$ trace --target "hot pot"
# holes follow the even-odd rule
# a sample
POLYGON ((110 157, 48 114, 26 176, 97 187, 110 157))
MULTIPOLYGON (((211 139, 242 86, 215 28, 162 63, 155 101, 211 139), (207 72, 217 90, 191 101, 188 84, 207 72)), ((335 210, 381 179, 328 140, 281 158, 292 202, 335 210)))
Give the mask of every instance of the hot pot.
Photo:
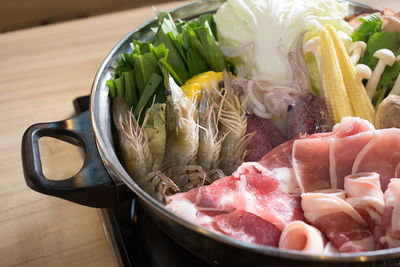
MULTIPOLYGON (((129 44, 132 38, 147 42, 153 34, 150 29, 158 24, 153 18, 125 36, 110 52, 104 60, 95 77, 92 87, 90 99, 90 110, 74 117, 66 120, 56 122, 35 124, 28 128, 24 134, 22 142, 22 159, 25 178, 29 187, 36 191, 92 207, 112 207, 118 203, 134 197, 138 199, 152 219, 174 240, 193 254, 215 265, 232 266, 275 266, 279 265, 290 266, 342 266, 400 266, 400 248, 368 252, 364 253, 338 254, 330 256, 312 255, 294 251, 287 251, 276 248, 241 242, 226 236, 212 232, 204 228, 184 220, 167 210, 163 204, 154 199, 139 187, 128 174, 120 163, 113 142, 110 108, 111 104, 106 81, 112 77, 114 69, 120 56, 124 52, 130 52, 129 44), (85 155, 83 167, 77 174, 70 178, 62 181, 49 180, 43 175, 38 144, 39 138, 48 136, 63 140, 83 148, 85 155)), ((214 12, 225 1, 221 0, 211 0, 192 3, 170 11, 173 18, 188 20, 205 13, 214 12)), ((368 7, 352 3, 350 7, 352 12, 358 13, 368 7)))

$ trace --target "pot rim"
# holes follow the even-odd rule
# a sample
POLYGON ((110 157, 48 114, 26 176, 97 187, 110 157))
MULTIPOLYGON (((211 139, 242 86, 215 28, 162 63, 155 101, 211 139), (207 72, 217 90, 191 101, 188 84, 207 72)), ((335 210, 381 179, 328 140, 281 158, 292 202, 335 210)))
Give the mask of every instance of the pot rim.
MULTIPOLYGON (((148 205, 156 209, 156 211, 177 223, 191 230, 223 243, 243 249, 266 255, 303 261, 330 262, 362 262, 380 260, 400 257, 400 247, 391 249, 380 250, 358 253, 333 253, 330 255, 323 255, 311 254, 297 251, 278 249, 280 248, 266 246, 243 242, 194 224, 182 218, 168 210, 163 204, 153 198, 137 185, 125 170, 118 159, 113 146, 110 133, 106 131, 111 122, 109 114, 109 108, 99 106, 99 103, 106 103, 108 96, 108 90, 105 84, 105 79, 104 75, 115 57, 121 54, 117 54, 122 46, 130 42, 131 36, 145 28, 155 21, 154 17, 127 34, 115 45, 102 62, 97 72, 92 85, 90 100, 90 112, 92 125, 98 150, 104 165, 111 176, 124 183, 143 201, 148 205)), ((183 13, 187 10, 209 5, 214 6, 222 4, 225 0, 207 0, 205 1, 195 2, 183 5, 168 11, 173 16, 179 13, 183 13)), ((351 1, 349 5, 362 6, 366 6, 351 1)))

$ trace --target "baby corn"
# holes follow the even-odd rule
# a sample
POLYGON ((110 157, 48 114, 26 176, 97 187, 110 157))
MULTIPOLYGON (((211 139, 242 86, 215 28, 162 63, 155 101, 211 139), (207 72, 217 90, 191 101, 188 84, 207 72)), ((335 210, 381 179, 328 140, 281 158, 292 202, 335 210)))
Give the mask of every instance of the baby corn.
POLYGON ((322 96, 324 99, 332 118, 333 118, 334 123, 339 123, 343 117, 349 116, 353 116, 353 109, 346 89, 337 54, 333 41, 327 28, 323 27, 319 32, 320 42, 321 67, 322 85, 322 96))
POLYGON ((353 115, 367 120, 373 124, 375 120, 375 113, 374 108, 370 99, 366 92, 365 88, 361 80, 357 76, 356 71, 344 46, 342 41, 339 39, 337 34, 335 30, 331 25, 327 25, 326 27, 331 36, 338 59, 340 67, 342 73, 345 86, 354 113, 353 115))

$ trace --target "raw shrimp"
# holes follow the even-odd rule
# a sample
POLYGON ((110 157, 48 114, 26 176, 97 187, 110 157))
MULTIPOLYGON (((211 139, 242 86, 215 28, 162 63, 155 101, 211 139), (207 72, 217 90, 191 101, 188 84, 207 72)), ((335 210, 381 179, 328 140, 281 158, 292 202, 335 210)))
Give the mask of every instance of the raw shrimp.
POLYGON ((148 113, 144 118, 142 126, 139 125, 139 121, 135 119, 133 114, 123 99, 118 97, 113 100, 113 118, 119 137, 119 146, 124 165, 128 173, 141 188, 154 197, 160 200, 165 199, 165 197, 180 189, 167 177, 154 175, 153 168, 154 168, 152 156, 147 135, 144 129, 148 119, 148 113))
POLYGON ((225 136, 222 145, 219 157, 218 166, 226 175, 230 175, 243 162, 247 152, 247 147, 253 134, 254 133, 246 134, 247 126, 247 120, 245 112, 242 107, 239 98, 231 87, 233 77, 225 71, 224 74, 224 83, 225 87, 220 94, 221 98, 218 107, 219 111, 218 114, 218 118, 220 126, 220 135, 225 136))
POLYGON ((150 151, 149 144, 143 125, 145 125, 147 116, 143 122, 142 127, 140 127, 139 123, 134 117, 128 106, 122 98, 118 97, 114 99, 113 106, 113 117, 115 125, 118 131, 120 148, 125 166, 128 172, 140 186, 144 183, 143 179, 152 170, 153 162, 152 156, 150 151))
POLYGON ((201 101, 199 107, 199 123, 200 127, 199 138, 199 143, 197 157, 198 165, 206 172, 217 168, 218 164, 218 160, 221 148, 221 144, 225 137, 218 134, 218 124, 217 115, 215 112, 215 108, 212 102, 212 93, 208 90, 202 90, 201 95, 201 101))
POLYGON ((175 82, 172 77, 169 77, 170 88, 167 92, 166 121, 166 127, 167 137, 164 164, 168 166, 167 175, 182 189, 188 184, 189 178, 186 172, 186 166, 197 164, 195 162, 198 149, 199 140, 198 113, 194 98, 191 100, 186 97, 179 86, 175 82))

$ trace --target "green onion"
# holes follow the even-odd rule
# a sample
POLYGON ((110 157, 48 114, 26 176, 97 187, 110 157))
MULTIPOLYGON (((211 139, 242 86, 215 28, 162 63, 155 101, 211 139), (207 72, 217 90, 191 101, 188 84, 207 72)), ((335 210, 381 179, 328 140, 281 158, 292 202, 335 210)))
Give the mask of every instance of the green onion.
POLYGON ((126 102, 130 107, 135 106, 136 106, 138 102, 138 98, 136 88, 134 73, 134 71, 132 71, 122 72, 125 84, 125 98, 126 102))
POLYGON ((113 98, 115 98, 117 95, 117 90, 113 79, 109 79, 111 80, 106 81, 106 83, 109 89, 110 96, 113 98))
POLYGON ((162 77, 162 76, 156 73, 153 73, 150 77, 150 78, 144 89, 142 94, 141 94, 137 105, 134 110, 134 114, 136 118, 144 107, 145 107, 148 102, 154 94, 158 86, 161 82, 163 78, 162 77))
POLYGON ((120 98, 124 98, 125 94, 124 89, 125 85, 124 87, 124 81, 123 77, 118 77, 120 78, 114 79, 114 81, 116 86, 117 92, 117 96, 122 97, 120 98))

